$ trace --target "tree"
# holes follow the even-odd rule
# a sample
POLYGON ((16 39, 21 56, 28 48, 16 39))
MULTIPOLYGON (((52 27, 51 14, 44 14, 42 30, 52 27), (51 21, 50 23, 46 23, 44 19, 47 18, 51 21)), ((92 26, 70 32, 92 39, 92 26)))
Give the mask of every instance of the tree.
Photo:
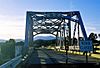
POLYGON ((15 47, 16 43, 14 39, 9 39, 8 43, 7 43, 10 48, 10 57, 13 58, 15 57, 15 47))
POLYGON ((98 34, 99 39, 100 38, 100 34, 98 34))
POLYGON ((32 41, 30 41, 29 44, 30 47, 32 47, 34 42, 32 41))
POLYGON ((16 45, 23 46, 24 44, 24 42, 22 41, 18 42, 17 41, 16 45))
POLYGON ((97 37, 98 39, 97 34, 93 33, 90 33, 89 37, 90 41, 91 39, 93 43, 97 42, 97 39, 96 41, 97 37))
POLYGON ((8 43, 9 42, 15 43, 15 40, 13 39, 9 39, 8 43))
POLYGON ((1 48, 1 52, 3 57, 2 59, 5 61, 6 61, 15 57, 15 40, 13 39, 9 39, 9 40, 2 44, 1 48))

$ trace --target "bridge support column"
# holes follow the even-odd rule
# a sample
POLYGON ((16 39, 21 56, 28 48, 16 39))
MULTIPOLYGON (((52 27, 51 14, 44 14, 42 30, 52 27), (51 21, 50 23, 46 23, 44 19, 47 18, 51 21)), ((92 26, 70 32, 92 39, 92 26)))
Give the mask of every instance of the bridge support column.
POLYGON ((23 52, 24 55, 28 53, 29 43, 33 41, 33 24, 32 19, 27 11, 26 20, 26 25, 25 38, 25 46, 22 48, 24 49, 23 51, 24 53, 23 52))

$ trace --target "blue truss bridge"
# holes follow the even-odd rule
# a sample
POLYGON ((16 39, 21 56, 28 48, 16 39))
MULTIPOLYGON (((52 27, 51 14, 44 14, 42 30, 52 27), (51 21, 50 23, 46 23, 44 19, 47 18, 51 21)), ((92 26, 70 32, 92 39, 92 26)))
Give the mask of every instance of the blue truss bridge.
MULTIPOLYGON (((94 49, 93 51, 87 51, 86 53, 80 50, 80 41, 86 41, 90 40, 88 39, 84 24, 82 20, 81 15, 79 11, 61 12, 43 12, 27 11, 26 14, 26 20, 25 37, 25 44, 22 48, 22 51, 20 51, 20 55, 19 55, 7 62, 6 62, 0 66, 0 68, 28 68, 32 67, 37 68, 37 67, 42 68, 49 68, 48 66, 51 64, 56 64, 60 67, 64 67, 63 65, 65 65, 65 67, 69 64, 76 64, 77 67, 77 64, 85 63, 89 63, 95 66, 100 64, 100 58, 93 57, 94 53, 94 49), (53 35, 54 39, 47 41, 49 40, 43 40, 39 38, 37 39, 34 38, 39 35, 41 35, 42 37, 43 34, 48 35, 53 35), (51 42, 53 42, 53 44, 49 45, 47 44, 51 42), (84 35, 81 38, 80 34, 84 35), (41 64, 45 64, 43 65, 41 67, 41 64), (73 25, 73 29, 72 27, 73 25), (46 65, 47 63, 47 67, 46 65)), ((49 39, 49 36, 47 36, 46 39, 49 39)), ((97 46, 100 46, 100 45, 96 43, 97 46)), ((96 54, 96 55, 100 55, 100 54, 96 54)))

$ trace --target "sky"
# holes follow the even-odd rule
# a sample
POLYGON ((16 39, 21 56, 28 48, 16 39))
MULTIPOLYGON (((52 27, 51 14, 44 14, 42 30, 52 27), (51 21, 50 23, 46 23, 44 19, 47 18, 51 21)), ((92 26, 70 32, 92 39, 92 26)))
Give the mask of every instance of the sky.
POLYGON ((0 0, 0 39, 11 39, 9 38, 18 39, 25 39, 25 32, 26 16, 26 11, 67 11, 65 12, 70 11, 80 11, 82 18, 86 31, 87 35, 88 35, 92 32, 99 34, 100 32, 100 0, 0 0))

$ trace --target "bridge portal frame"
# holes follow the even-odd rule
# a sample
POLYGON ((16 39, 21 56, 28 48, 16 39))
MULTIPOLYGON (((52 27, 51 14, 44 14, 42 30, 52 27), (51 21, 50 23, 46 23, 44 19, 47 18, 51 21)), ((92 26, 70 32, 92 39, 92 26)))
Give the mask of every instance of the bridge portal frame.
MULTIPOLYGON (((30 44, 28 43, 33 41, 33 36, 34 36, 38 34, 44 33, 49 34, 53 34, 54 36, 54 32, 56 32, 55 36, 56 34, 56 39, 57 41, 57 37, 60 31, 60 35, 60 36, 64 37, 64 41, 65 49, 69 47, 66 47, 66 41, 65 43, 66 40, 66 36, 65 38, 66 33, 65 30, 66 32, 65 28, 67 23, 67 25, 69 30, 68 34, 69 32, 69 45, 71 45, 71 21, 75 22, 76 26, 78 23, 78 38, 79 36, 79 25, 81 27, 82 33, 84 37, 85 40, 87 40, 87 36, 84 26, 83 22, 81 18, 80 12, 78 11, 63 12, 41 12, 27 11, 26 16, 26 22, 25 37, 25 48, 27 49, 29 45, 30 44), (42 25, 47 26, 45 21, 49 19, 49 21, 53 19, 58 19, 55 21, 50 21, 52 22, 51 25, 49 24, 51 23, 47 24, 50 26, 57 25, 59 27, 57 28, 53 28, 53 26, 51 30, 46 27, 46 29, 42 29, 41 26, 42 25), (41 23, 37 22, 39 23, 35 22, 38 21, 41 20, 41 23), (34 29, 34 26, 38 26, 36 29, 34 29), (33 31, 34 32, 37 34, 34 35, 33 31), (45 22, 45 24, 40 24, 42 23, 44 23, 45 22), (62 34, 61 32, 62 30, 63 32, 62 34), (67 22, 64 21, 67 20, 67 22), (63 25, 62 23, 63 21, 63 25), (40 25, 40 28, 39 26, 40 25), (49 30, 46 30, 47 29, 49 30)), ((75 36, 76 27, 75 25, 74 30, 73 36, 75 36)), ((57 46, 57 43, 56 44, 57 46)))

